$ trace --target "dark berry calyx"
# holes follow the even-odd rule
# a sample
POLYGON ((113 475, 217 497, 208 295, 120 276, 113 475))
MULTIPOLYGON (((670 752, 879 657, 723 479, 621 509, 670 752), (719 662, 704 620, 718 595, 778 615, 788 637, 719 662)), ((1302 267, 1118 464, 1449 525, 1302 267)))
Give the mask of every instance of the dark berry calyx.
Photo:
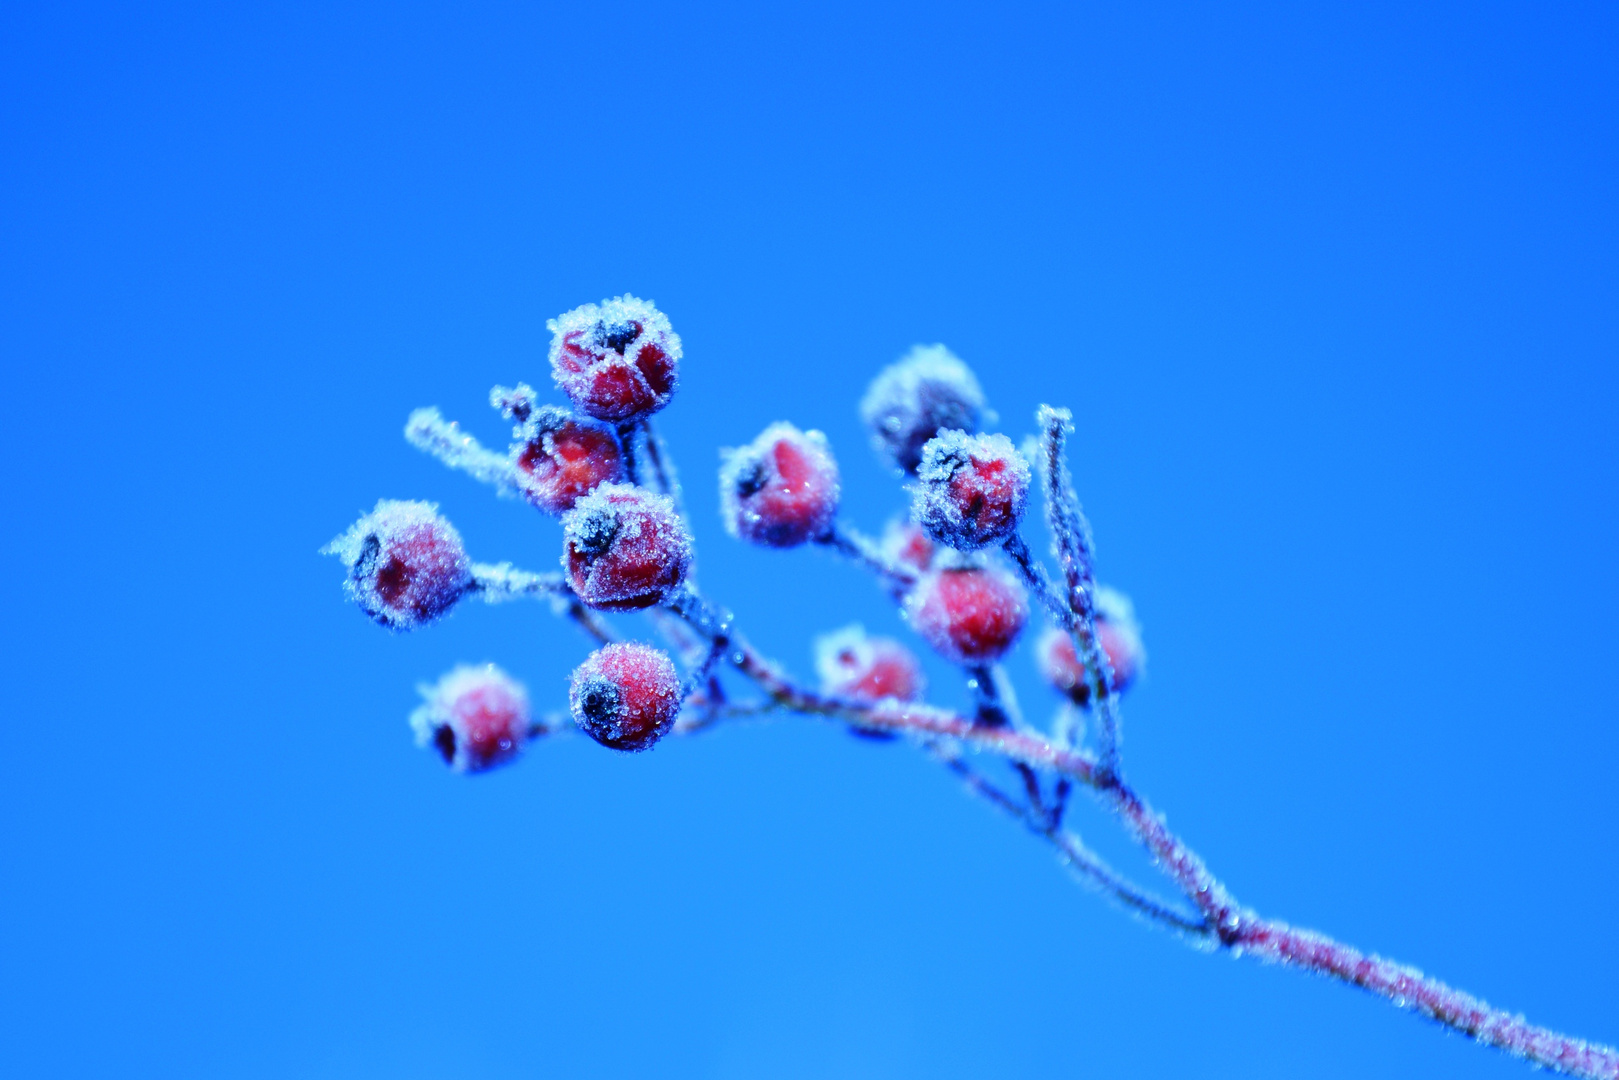
POLYGON ((592 339, 594 345, 600 348, 608 348, 622 356, 630 344, 641 335, 643 327, 639 321, 626 321, 609 325, 605 322, 598 322, 594 328, 592 339))

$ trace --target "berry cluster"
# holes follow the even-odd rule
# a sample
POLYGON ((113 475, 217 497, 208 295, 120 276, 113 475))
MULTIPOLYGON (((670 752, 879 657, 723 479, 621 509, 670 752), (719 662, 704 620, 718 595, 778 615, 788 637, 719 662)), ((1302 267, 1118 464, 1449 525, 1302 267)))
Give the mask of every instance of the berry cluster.
MULTIPOLYGON (((431 408, 412 414, 406 436, 419 447, 562 520, 562 574, 551 576, 471 563, 454 528, 427 503, 384 501, 325 549, 345 561, 348 596, 376 621, 401 632, 432 623, 469 593, 493 600, 532 593, 568 601, 581 626, 605 643, 575 671, 569 697, 574 724, 602 744, 620 750, 647 750, 672 729, 687 698, 712 712, 726 700, 714 666, 728 649, 724 617, 689 587, 693 540, 668 476, 637 448, 658 446, 649 421, 675 394, 682 347, 666 316, 650 303, 628 295, 575 309, 551 321, 551 375, 576 411, 542 402, 531 385, 495 386, 489 401, 514 427, 514 440, 504 455, 487 450, 431 408), (690 669, 684 684, 669 653, 650 645, 620 642, 593 612, 629 612, 663 607, 684 622, 657 624, 690 669)), ((823 433, 775 422, 745 446, 725 452, 719 474, 722 521, 732 537, 771 549, 816 544, 851 555, 876 570, 917 635, 944 659, 962 668, 981 697, 995 684, 986 673, 1014 648, 1031 616, 1028 586, 993 549, 1014 543, 1026 509, 1032 471, 1007 436, 977 430, 988 414, 979 384, 965 364, 942 346, 920 347, 876 376, 860 408, 883 460, 911 475, 911 518, 891 522, 880 540, 868 540, 838 520, 841 474, 823 433)), ((413 718, 420 739, 459 771, 479 772, 514 759, 531 732, 526 694, 508 676, 492 668, 457 668, 436 686, 413 718)), ((917 702, 925 686, 921 663, 902 643, 852 627, 818 639, 815 662, 824 696, 864 705, 917 702)), ((1038 650, 1040 670, 1072 703, 1089 707, 1094 685, 1067 623, 1050 631, 1038 650)), ((1095 631, 1111 663, 1108 688, 1121 691, 1139 668, 1139 637, 1117 599, 1095 614, 1095 631)), ((1003 716, 1002 706, 980 702, 979 715, 1003 716)))
MULTIPOLYGON (((550 372, 572 408, 542 403, 528 384, 493 388, 490 402, 515 428, 506 453, 489 450, 431 408, 411 414, 405 434, 414 445, 562 522, 561 570, 544 574, 471 561, 457 532, 430 503, 383 500, 325 548, 345 565, 344 592, 367 616, 394 632, 412 631, 441 619, 462 599, 545 598, 600 645, 575 668, 566 694, 573 727, 614 751, 646 751, 671 734, 779 709, 833 718, 867 739, 911 736, 974 792, 1056 847, 1065 863, 1130 909, 1195 941, 1297 966, 1356 985, 1542 1066, 1590 1077, 1619 1077, 1619 1052, 1537 1028, 1416 972, 1244 909, 1122 777, 1117 697, 1139 680, 1146 657, 1129 601, 1093 580, 1089 532, 1065 466, 1068 413, 1042 406, 1038 450, 1046 516, 1059 573, 1050 574, 1022 537, 1033 470, 1007 435, 979 430, 992 418, 973 372, 943 346, 919 347, 875 377, 859 408, 876 451, 909 482, 911 514, 870 539, 839 518, 840 473, 826 436, 779 421, 724 457, 719 476, 723 525, 735 539, 775 550, 815 544, 873 572, 917 637, 957 671, 974 700, 966 714, 925 705, 923 663, 904 643, 852 626, 823 635, 814 643, 818 689, 799 684, 754 648, 692 582, 693 542, 670 461, 649 419, 673 400, 683 348, 668 319, 650 303, 628 295, 575 309, 551 321, 550 372), (1159 900, 1105 865, 1062 822, 1075 784, 1090 786, 1172 879, 1192 911, 1159 900), (1037 668, 1061 701, 1047 734, 1024 722, 1001 667, 1041 608, 1052 620, 1034 649, 1037 668), (644 613, 668 648, 621 639, 611 620, 644 613), (1018 786, 1010 792, 966 759, 965 747, 1005 759, 1018 786), (733 698, 722 675, 741 675, 763 692, 749 701, 733 698)), ((435 750, 455 772, 480 773, 511 763, 533 739, 563 727, 534 720, 527 691, 500 668, 459 666, 428 688, 410 719, 420 745, 435 750)))

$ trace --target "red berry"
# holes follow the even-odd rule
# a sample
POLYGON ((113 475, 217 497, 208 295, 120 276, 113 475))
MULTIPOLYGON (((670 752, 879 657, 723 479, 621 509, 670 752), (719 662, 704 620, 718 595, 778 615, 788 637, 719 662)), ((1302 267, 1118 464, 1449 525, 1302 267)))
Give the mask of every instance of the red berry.
POLYGON ((523 493, 535 506, 549 513, 561 514, 571 509, 577 500, 603 483, 622 481, 628 477, 616 435, 604 425, 572 416, 565 410, 552 406, 544 406, 534 411, 522 426, 521 433, 525 441, 514 448, 514 459, 518 469, 529 479, 523 493))
POLYGON ((886 526, 882 541, 882 550, 885 557, 891 562, 919 573, 925 572, 931 568, 934 556, 934 543, 920 527, 908 520, 894 519, 886 526))
POLYGON ((889 638, 868 636, 860 626, 852 626, 818 638, 815 645, 816 667, 823 693, 856 701, 872 703, 885 699, 912 702, 920 699, 925 688, 925 679, 918 659, 899 642, 889 638))
POLYGON ((734 536, 755 544, 782 548, 795 546, 827 534, 838 508, 840 490, 838 470, 824 435, 818 431, 803 432, 787 422, 769 425, 750 445, 727 452, 720 471, 722 514, 727 530, 734 536))
POLYGON ((665 316, 649 302, 627 295, 594 304, 588 304, 547 322, 553 336, 550 355, 553 377, 579 410, 597 419, 620 422, 642 419, 666 406, 677 386, 681 344, 665 316))
POLYGON ((969 435, 960 431, 946 431, 931 439, 924 447, 913 492, 913 516, 933 540, 959 550, 976 550, 1005 540, 1016 530, 1025 509, 1031 473, 1028 464, 1005 435, 969 435))
POLYGON ((908 355, 881 372, 869 387, 860 407, 862 418, 872 433, 873 445, 883 457, 905 472, 914 473, 920 463, 923 446, 942 430, 977 431, 984 409, 983 393, 969 368, 942 345, 926 346, 915 346, 908 355))
POLYGON ((939 570, 926 576, 906 598, 905 612, 913 627, 941 654, 960 664, 981 664, 995 662, 1011 648, 1026 622, 1028 614, 1026 590, 1013 576, 997 567, 963 566, 939 570))
MULTIPOLYGON (((1112 590, 1100 587, 1097 591, 1095 625, 1098 643, 1106 655, 1113 674, 1112 691, 1121 694, 1136 680, 1145 662, 1145 653, 1129 601, 1112 590)), ((1092 687, 1086 677, 1069 633, 1052 627, 1043 634, 1036 650, 1037 661, 1042 674, 1050 684, 1070 697, 1077 705, 1088 705, 1092 687)))
POLYGON ((636 643, 624 644, 609 644, 591 654, 573 673, 570 689, 570 710, 578 726, 603 746, 624 751, 639 751, 649 749, 670 729, 681 707, 681 682, 672 660, 661 650, 636 643))
POLYGON ((321 550, 339 557, 349 569, 344 591, 361 609, 382 625, 401 631, 423 626, 443 616, 472 586, 470 564, 458 531, 436 512, 436 504, 381 499, 373 510, 321 550))
POLYGON ((452 770, 460 772, 481 772, 513 760, 534 732, 526 689, 493 664, 478 667, 461 665, 442 677, 435 686, 420 688, 426 701, 411 715, 411 723, 416 732, 418 745, 435 747, 452 770))
POLYGON ((691 540, 670 499, 627 484, 604 484, 579 499, 563 519, 565 542, 563 563, 574 591, 590 607, 606 610, 632 610, 656 605, 683 583, 691 560, 691 540))

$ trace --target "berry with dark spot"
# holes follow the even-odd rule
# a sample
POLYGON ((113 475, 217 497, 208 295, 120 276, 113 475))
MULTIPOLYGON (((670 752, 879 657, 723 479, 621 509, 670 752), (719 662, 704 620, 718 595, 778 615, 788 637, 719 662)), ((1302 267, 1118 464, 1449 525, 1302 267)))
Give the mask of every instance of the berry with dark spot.
POLYGON ((636 643, 613 643, 595 651, 573 673, 570 688, 570 710, 577 725, 600 744, 620 751, 643 751, 654 745, 672 726, 681 708, 681 683, 673 662, 662 650, 636 643))
POLYGON ((1026 507, 1031 474, 1027 462, 1005 435, 970 435, 960 431, 946 431, 926 442, 913 489, 913 517, 935 542, 961 550, 975 550, 1002 542, 1016 530, 1026 507))
POLYGON ((441 618, 472 586, 470 563, 457 530, 437 512, 434 503, 380 499, 375 508, 321 550, 337 556, 349 568, 344 591, 366 614, 390 629, 401 631, 417 628, 441 618))
POLYGON ((603 424, 579 418, 556 406, 543 406, 533 410, 520 430, 524 441, 513 448, 514 462, 527 481, 523 494, 538 508, 552 514, 561 514, 571 509, 578 499, 604 483, 624 481, 628 476, 616 433, 603 424))
POLYGON ((727 530, 734 536, 755 544, 781 548, 796 546, 829 533, 837 511, 840 492, 839 473, 824 434, 818 431, 803 432, 787 422, 769 425, 750 445, 727 452, 720 470, 721 513, 727 530))
POLYGON ((923 578, 905 599, 905 612, 911 624, 935 650, 957 663, 975 665, 995 662, 1012 647, 1028 619, 1027 594, 1020 582, 1004 570, 989 566, 956 566, 936 571, 923 578))
POLYGON ((691 559, 691 539, 670 498, 627 484, 607 483, 579 499, 563 518, 565 541, 563 564, 573 589, 587 606, 604 610, 632 610, 656 605, 683 584, 691 559))
POLYGON ((482 772, 516 759, 528 739, 539 732, 532 723, 529 699, 525 688, 493 664, 479 667, 460 665, 440 679, 435 686, 420 688, 425 700, 409 718, 420 746, 433 746, 453 770, 460 772, 482 772))
POLYGON ((554 379, 579 410, 597 419, 621 423, 645 418, 667 405, 677 387, 681 345, 667 318, 649 302, 627 295, 594 304, 587 304, 547 322, 553 336, 549 355, 554 379))
POLYGON ((925 688, 925 680, 919 661, 912 652, 893 638, 867 636, 862 627, 856 625, 819 637, 815 644, 815 663, 823 693, 869 704, 886 699, 907 702, 919 701, 925 688))
POLYGON ((880 373, 871 384, 860 406, 861 416, 871 432, 874 447, 889 462, 905 472, 914 473, 920 463, 923 446, 942 430, 977 431, 986 408, 981 388, 969 368, 942 345, 918 346, 903 358, 880 373))

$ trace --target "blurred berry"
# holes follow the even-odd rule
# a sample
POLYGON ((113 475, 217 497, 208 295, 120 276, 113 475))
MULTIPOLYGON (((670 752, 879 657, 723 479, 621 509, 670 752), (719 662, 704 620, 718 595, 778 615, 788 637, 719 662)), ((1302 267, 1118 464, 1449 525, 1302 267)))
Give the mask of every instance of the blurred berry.
POLYGON ((561 514, 571 509, 578 499, 603 483, 624 481, 628 477, 616 434, 606 425, 572 416, 568 411, 555 406, 542 406, 532 411, 522 426, 523 443, 514 448, 514 463, 531 481, 523 493, 535 506, 549 513, 561 514))
POLYGON ((913 517, 935 542, 961 550, 974 550, 1002 542, 1016 530, 1025 509, 1031 473, 1027 462, 1005 435, 971 435, 951 429, 926 442, 913 491, 913 517))
POLYGON ((882 553, 888 561, 918 573, 923 573, 931 568, 934 557, 934 543, 918 525, 908 519, 893 519, 886 526, 881 542, 882 553))
POLYGON ((868 636, 861 626, 855 625, 818 637, 815 643, 815 663, 823 694, 871 704, 884 699, 912 702, 919 700, 925 688, 925 679, 918 659, 899 642, 889 638, 868 636))
POLYGON ((913 627, 941 654, 960 664, 981 664, 995 662, 1011 648, 1026 623, 1028 612, 1026 591, 1018 580, 1000 568, 989 566, 964 566, 941 569, 924 577, 905 599, 905 612, 913 627))
POLYGON ((549 355, 554 379, 581 412, 601 420, 621 422, 643 419, 666 406, 677 386, 681 344, 667 318, 649 302, 627 295, 594 304, 587 304, 547 322, 554 335, 549 355))
POLYGON ((574 591, 587 606, 605 610, 630 610, 654 606, 683 583, 691 560, 691 540, 670 499, 628 484, 606 483, 579 499, 563 519, 565 542, 563 563, 574 591))
MULTIPOLYGON (((1111 691, 1122 694, 1137 679, 1145 663, 1145 652, 1130 602, 1121 594, 1106 588, 1097 588, 1095 626, 1098 643, 1106 655, 1113 674, 1111 691)), ((1085 675, 1070 634, 1057 628, 1050 628, 1042 636, 1036 648, 1036 659, 1042 675, 1049 683, 1079 705, 1089 705, 1092 688, 1085 675)))
POLYGON ((907 356, 882 371, 871 384, 860 406, 861 416, 872 434, 873 445, 885 459, 907 473, 914 473, 920 463, 923 446, 942 430, 959 430, 971 433, 978 429, 984 409, 983 393, 969 368, 942 345, 914 347, 907 356))
POLYGON ((749 445, 725 452, 720 472, 721 511, 725 526, 732 535, 755 544, 781 548, 797 546, 829 532, 838 507, 840 489, 838 469, 824 435, 818 431, 802 432, 791 424, 781 422, 770 425, 749 445))
POLYGON ((600 744, 621 751, 647 750, 667 732, 678 715, 681 705, 680 679, 672 660, 661 650, 636 643, 622 644, 614 643, 595 651, 573 673, 570 689, 570 708, 577 725, 600 744))
POLYGON ((442 677, 435 686, 420 688, 425 700, 409 718, 419 746, 435 748, 451 768, 458 772, 482 772, 515 759, 533 732, 528 694, 525 688, 492 663, 480 667, 461 665, 442 677))
POLYGON ((460 536, 453 526, 436 512, 436 504, 415 501, 379 500, 374 510, 320 550, 337 556, 350 570, 344 587, 347 596, 376 621, 393 630, 409 630, 431 623, 445 614, 471 587, 470 565, 460 536))

